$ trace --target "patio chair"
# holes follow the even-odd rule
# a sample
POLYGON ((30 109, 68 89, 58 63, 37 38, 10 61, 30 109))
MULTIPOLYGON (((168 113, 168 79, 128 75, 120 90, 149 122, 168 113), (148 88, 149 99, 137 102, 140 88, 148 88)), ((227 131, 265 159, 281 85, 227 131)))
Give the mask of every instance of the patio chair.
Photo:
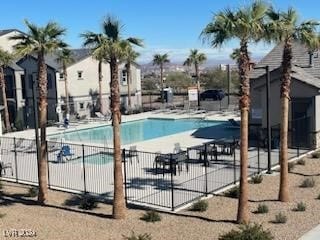
POLYGON ((228 119, 228 120, 231 125, 231 126, 228 127, 239 128, 240 128, 240 126, 239 122, 235 121, 232 117, 231 119, 228 119))
POLYGON ((182 149, 180 143, 175 143, 174 146, 173 152, 174 154, 179 153, 184 151, 186 151, 182 149))
POLYGON ((57 155, 57 162, 61 163, 71 160, 71 159, 75 154, 71 152, 71 149, 69 145, 66 145, 62 146, 62 147, 60 151, 57 155))
POLYGON ((10 163, 5 163, 1 161, 0 162, 0 177, 2 177, 4 173, 5 176, 6 174, 6 169, 10 169, 11 170, 11 174, 13 177, 13 171, 12 164, 10 163))
POLYGON ((135 157, 137 161, 138 164, 139 162, 139 158, 137 148, 134 144, 134 146, 130 146, 130 147, 125 157, 130 159, 130 163, 132 164, 132 158, 134 158, 135 157))
POLYGON ((57 151, 61 149, 60 144, 61 146, 61 142, 57 142, 59 141, 55 138, 56 139, 53 139, 49 141, 48 140, 47 150, 48 152, 52 152, 57 151))

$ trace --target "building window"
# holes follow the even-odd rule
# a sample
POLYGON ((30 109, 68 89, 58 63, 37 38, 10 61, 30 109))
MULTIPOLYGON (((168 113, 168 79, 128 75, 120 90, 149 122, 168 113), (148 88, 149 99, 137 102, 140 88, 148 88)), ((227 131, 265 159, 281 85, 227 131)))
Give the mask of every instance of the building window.
POLYGON ((60 80, 64 80, 64 76, 63 72, 60 72, 59 75, 60 80))
POLYGON ((48 89, 52 89, 53 88, 53 84, 51 74, 47 74, 47 87, 48 89))
POLYGON ((28 81, 29 89, 32 89, 33 85, 33 76, 34 75, 30 74, 28 76, 28 81))
POLYGON ((22 94, 22 98, 25 99, 26 97, 26 89, 25 84, 26 86, 25 81, 25 75, 21 75, 21 80, 22 94))
POLYGON ((79 106, 82 111, 84 108, 84 103, 79 103, 79 106))
POLYGON ((127 71, 126 70, 122 70, 121 75, 121 84, 123 85, 127 85, 127 71))
POLYGON ((83 71, 79 71, 77 72, 78 78, 79 80, 83 79, 83 71))

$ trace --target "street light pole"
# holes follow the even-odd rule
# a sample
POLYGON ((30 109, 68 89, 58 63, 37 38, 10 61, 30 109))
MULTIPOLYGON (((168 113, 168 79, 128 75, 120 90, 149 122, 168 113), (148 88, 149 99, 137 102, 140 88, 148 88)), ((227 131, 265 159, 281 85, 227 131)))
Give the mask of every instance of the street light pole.
POLYGON ((227 88, 228 94, 228 99, 227 97, 228 103, 228 108, 230 104, 230 87, 231 75, 230 64, 228 64, 227 67, 227 79, 228 83, 227 86, 228 90, 227 88))

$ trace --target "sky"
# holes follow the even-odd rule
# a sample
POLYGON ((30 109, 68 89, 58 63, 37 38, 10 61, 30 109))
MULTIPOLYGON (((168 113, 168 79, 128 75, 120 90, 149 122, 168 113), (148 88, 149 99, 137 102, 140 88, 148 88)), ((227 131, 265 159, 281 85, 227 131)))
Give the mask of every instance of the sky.
MULTIPOLYGON (((132 36, 144 39, 144 48, 137 48, 141 55, 137 62, 143 63, 147 63, 152 60, 152 56, 156 53, 168 53, 172 62, 179 62, 184 61, 191 48, 197 48, 202 52, 206 53, 210 60, 223 63, 228 60, 231 51, 238 46, 238 41, 230 41, 220 48, 216 49, 211 48, 208 44, 204 44, 199 36, 203 28, 211 21, 213 14, 228 7, 234 8, 251 2, 243 0, 229 0, 225 1, 205 0, 87 0, 56 0, 52 1, 46 0, 2 0, 1 4, 0 25, 0 29, 6 29, 15 28, 25 32, 26 28, 24 24, 24 18, 38 25, 43 25, 50 21, 58 22, 61 26, 67 29, 67 33, 64 39, 72 48, 78 48, 82 47, 82 40, 78 35, 88 30, 96 32, 101 32, 101 24, 105 16, 109 14, 117 17, 124 24, 124 37, 132 36)), ((320 10, 320 0, 275 0, 270 2, 277 9, 285 10, 290 6, 295 8, 299 13, 301 19, 320 19, 319 8, 320 10)), ((250 49, 253 58, 261 58, 273 47, 263 43, 255 45, 251 44, 250 49)))

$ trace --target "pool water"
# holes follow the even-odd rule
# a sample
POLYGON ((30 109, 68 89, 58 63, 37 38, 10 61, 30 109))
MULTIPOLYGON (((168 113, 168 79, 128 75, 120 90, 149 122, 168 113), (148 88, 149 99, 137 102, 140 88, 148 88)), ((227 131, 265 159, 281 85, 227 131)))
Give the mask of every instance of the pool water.
MULTIPOLYGON (((85 165, 88 164, 101 165, 111 163, 113 162, 113 156, 112 154, 102 153, 103 152, 95 154, 85 156, 84 161, 85 165)), ((82 164, 83 163, 83 159, 81 158, 73 161, 72 162, 77 164, 80 163, 82 164)))
MULTIPOLYGON (((121 144, 129 144, 170 135, 190 130, 202 128, 206 127, 217 126, 222 125, 226 123, 225 121, 211 121, 195 119, 181 119, 177 120, 157 119, 146 119, 124 123, 121 124, 121 144)), ((103 126, 94 128, 72 131, 57 135, 53 135, 50 137, 62 137, 68 141, 76 141, 96 143, 101 143, 108 144, 112 143, 113 132, 112 131, 112 126, 103 126)))

